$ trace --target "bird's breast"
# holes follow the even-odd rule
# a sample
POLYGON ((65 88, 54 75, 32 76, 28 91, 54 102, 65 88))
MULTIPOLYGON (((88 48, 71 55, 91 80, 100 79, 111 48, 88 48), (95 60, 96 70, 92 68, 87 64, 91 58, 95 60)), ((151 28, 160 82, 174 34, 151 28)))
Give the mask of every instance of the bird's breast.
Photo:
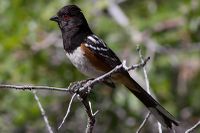
POLYGON ((89 77, 94 78, 99 76, 105 73, 102 72, 102 71, 95 69, 86 57, 85 57, 83 52, 79 46, 78 48, 73 51, 72 53, 68 53, 66 54, 69 59, 75 67, 85 75, 89 77))

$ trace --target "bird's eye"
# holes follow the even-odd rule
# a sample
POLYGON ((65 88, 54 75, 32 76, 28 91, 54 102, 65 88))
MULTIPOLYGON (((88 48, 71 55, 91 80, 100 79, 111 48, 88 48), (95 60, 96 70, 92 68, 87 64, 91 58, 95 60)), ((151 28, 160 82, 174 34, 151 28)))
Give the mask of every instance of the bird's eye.
POLYGON ((63 15, 63 19, 66 20, 70 18, 70 16, 68 15, 63 15))

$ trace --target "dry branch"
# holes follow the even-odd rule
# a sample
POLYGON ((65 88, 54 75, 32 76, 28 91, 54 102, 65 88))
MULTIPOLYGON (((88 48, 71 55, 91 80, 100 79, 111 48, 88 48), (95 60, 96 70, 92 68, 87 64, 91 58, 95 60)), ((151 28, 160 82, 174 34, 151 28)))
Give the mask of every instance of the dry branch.
MULTIPOLYGON (((103 75, 92 80, 88 80, 87 82, 78 82, 77 84, 70 86, 66 89, 67 88, 62 88, 43 86, 39 86, 21 85, 22 86, 16 85, 4 85, 0 84, 0 88, 8 89, 27 90, 45 90, 58 91, 67 92, 71 92, 75 95, 73 95, 69 105, 68 108, 68 110, 63 120, 63 121, 59 127, 60 128, 63 124, 70 111, 69 111, 71 107, 72 102, 75 96, 78 95, 85 108, 86 112, 88 116, 88 122, 86 130, 86 133, 92 133, 95 123, 95 115, 96 115, 98 111, 97 110, 94 114, 91 107, 91 103, 88 101, 87 96, 92 88, 92 86, 108 78, 113 74, 118 72, 122 70, 128 71, 133 70, 137 68, 144 67, 148 61, 149 61, 150 57, 148 57, 141 63, 127 67, 125 63, 126 63, 125 61, 120 65, 117 66, 113 69, 107 73, 103 75), (72 87, 74 89, 80 88, 79 89, 75 91, 71 91, 72 87), (83 83, 85 84, 82 84, 83 83)), ((35 94, 36 101, 38 99, 36 95, 35 94)), ((41 111, 44 115, 44 110, 42 110, 41 111)), ((43 115, 46 124, 46 120, 47 120, 43 115)), ((42 108, 39 105, 40 109, 42 108)))
MULTIPOLYGON (((147 74, 147 72, 145 67, 144 65, 143 70, 144 75, 146 86, 146 91, 151 95, 150 91, 149 80, 147 74)), ((147 115, 146 114, 145 118, 138 129, 137 130, 136 132, 138 133, 141 132, 142 129, 145 125, 150 116, 151 112, 149 111, 147 115)), ((137 50, 141 61, 143 64, 144 61, 141 51, 140 47, 138 45, 137 50)), ((157 121, 158 125, 158 129, 159 133, 163 133, 162 132, 161 124, 158 122, 157 121)))
POLYGON ((70 112, 72 103, 74 98, 77 94, 76 93, 74 94, 73 95, 68 106, 67 112, 66 113, 61 123, 58 128, 58 130, 61 128, 65 121, 70 112))
POLYGON ((191 133, 198 127, 200 127, 200 119, 196 124, 184 132, 187 133, 191 133))
POLYGON ((150 114, 150 110, 147 115, 146 114, 145 118, 137 130, 136 133, 140 133, 147 122, 148 118, 149 119, 151 112, 150 114))
POLYGON ((48 90, 55 91, 68 92, 69 90, 70 89, 62 88, 55 87, 43 86, 38 86, 24 85, 10 85, 0 84, 0 88, 3 89, 9 90, 9 89, 24 90, 48 90))
MULTIPOLYGON (((145 118, 137 130, 136 133, 139 133, 145 125, 149 118, 151 114, 150 111, 149 111, 147 115, 146 114, 145 118)), ((143 70, 143 71, 145 79, 146 87, 146 91, 150 94, 149 80, 148 79, 147 73, 144 65, 143 70)), ((140 59, 142 63, 144 62, 140 47, 138 45, 137 49, 140 59)))
POLYGON ((87 98, 83 100, 82 102, 85 108, 85 110, 88 116, 88 120, 87 127, 85 133, 92 133, 93 131, 93 130, 95 123, 96 119, 95 121, 95 117, 98 112, 97 110, 94 114, 91 107, 91 103, 87 100, 87 98))
POLYGON ((34 97, 37 102, 39 108, 43 117, 45 124, 49 133, 53 133, 53 131, 49 123, 48 117, 46 115, 45 110, 44 110, 40 101, 36 93, 36 91, 33 91, 34 97))

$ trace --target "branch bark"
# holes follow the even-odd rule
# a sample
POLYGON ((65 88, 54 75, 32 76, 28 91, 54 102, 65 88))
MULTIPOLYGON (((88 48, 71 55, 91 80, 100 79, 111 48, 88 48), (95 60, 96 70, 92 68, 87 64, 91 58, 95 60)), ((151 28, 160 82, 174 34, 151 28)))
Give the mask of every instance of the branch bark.
MULTIPOLYGON (((149 81, 147 74, 147 72, 145 67, 144 65, 143 70, 144 75, 146 86, 146 90, 151 96, 149 81)), ((145 125, 149 118, 151 114, 150 110, 147 115, 146 114, 145 118, 136 132, 138 133, 141 132, 142 129, 145 125)), ((144 61, 141 51, 140 47, 138 45, 137 50, 141 61, 143 64, 144 61)), ((158 129, 159 133, 162 133, 162 128, 160 123, 158 122, 157 121, 158 125, 158 129)))
POLYGON ((36 93, 36 91, 33 91, 34 97, 37 102, 39 108, 43 117, 45 124, 49 133, 53 133, 52 127, 50 126, 49 121, 44 109, 43 108, 41 103, 36 93))
POLYGON ((68 106, 68 108, 66 114, 63 119, 61 123, 58 128, 58 130, 61 128, 65 121, 70 112, 72 103, 74 98, 77 94, 73 94, 73 95, 68 106))
POLYGON ((95 118, 95 117, 98 112, 97 110, 94 114, 91 107, 91 103, 89 102, 87 98, 83 100, 82 102, 85 108, 85 110, 88 116, 88 120, 87 127, 85 131, 85 133, 92 133, 93 131, 94 126, 96 121, 95 118))
POLYGON ((0 84, 0 89, 5 89, 9 90, 9 89, 24 90, 31 90, 29 91, 34 90, 48 90, 53 91, 68 92, 69 90, 70 89, 62 88, 55 87, 43 86, 38 86, 24 85, 10 85, 0 84))
POLYGON ((194 126, 185 131, 185 133, 192 133, 196 128, 200 127, 200 119, 194 126))

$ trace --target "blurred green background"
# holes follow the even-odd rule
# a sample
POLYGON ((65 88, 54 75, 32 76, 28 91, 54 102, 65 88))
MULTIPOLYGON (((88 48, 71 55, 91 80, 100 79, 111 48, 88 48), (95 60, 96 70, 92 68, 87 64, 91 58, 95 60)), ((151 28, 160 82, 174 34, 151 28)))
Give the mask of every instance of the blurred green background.
MULTIPOLYGON (((177 132, 182 132, 197 122, 200 118, 200 7, 200 0, 142 0, 138 1, 134 0, 89 0, 85 1, 71 0, 61 0, 57 1, 39 0, 34 1, 22 0, 0 0, 0 83, 22 85, 26 84, 33 85, 43 85, 61 87, 67 87, 71 82, 87 78, 77 71, 68 60, 62 47, 61 34, 57 25, 49 20, 62 6, 69 4, 77 4, 81 8, 94 32, 99 36, 118 54, 121 59, 125 59, 129 65, 139 63, 139 56, 135 47, 140 44, 144 57, 150 56, 151 60, 146 66, 152 90, 161 104, 179 120, 183 123, 180 128, 176 128, 177 132)), ((101 110, 97 116, 97 121, 94 132, 99 133, 118 133, 122 132, 127 133, 135 132, 143 120, 147 112, 146 108, 130 93, 120 85, 114 90, 102 85, 98 85, 90 95, 90 99, 94 110, 101 110)), ((0 132, 8 133, 13 132, 20 133, 47 132, 45 125, 38 107, 31 92, 14 90, 10 91, 4 90, 0 90, 0 132)), ((65 114, 71 95, 58 92, 48 91, 37 91, 38 95, 49 119, 50 124, 55 131, 62 120, 65 114)), ((77 133, 84 131, 87 123, 87 116, 81 103, 76 99, 72 105, 71 112, 60 132, 77 133)), ((130 73, 139 83, 145 87, 144 75, 142 69, 140 69, 130 73)), ((152 116, 148 123, 145 127, 142 132, 158 132, 155 120, 152 116)))

